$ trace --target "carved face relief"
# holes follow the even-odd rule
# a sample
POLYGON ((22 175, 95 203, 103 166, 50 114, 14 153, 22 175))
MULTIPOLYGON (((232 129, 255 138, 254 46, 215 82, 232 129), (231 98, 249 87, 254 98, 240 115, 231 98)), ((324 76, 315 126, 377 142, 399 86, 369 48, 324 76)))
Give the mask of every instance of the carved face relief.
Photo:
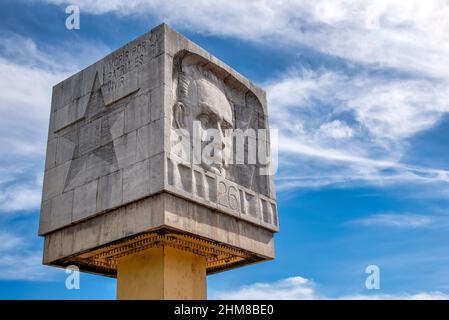
POLYGON ((217 67, 193 54, 181 54, 174 64, 173 81, 173 92, 175 99, 172 111, 172 130, 170 134, 170 160, 173 164, 173 184, 191 193, 189 185, 193 179, 197 185, 205 185, 200 180, 205 178, 191 177, 189 173, 201 168, 210 173, 214 173, 221 178, 266 196, 270 196, 270 177, 259 173, 266 167, 266 161, 259 161, 259 156, 265 154, 269 147, 267 142, 259 139, 259 134, 263 137, 265 133, 259 130, 266 130, 266 116, 259 98, 244 85, 234 79, 217 67))
POLYGON ((195 69, 196 73, 189 75, 183 74, 180 81, 181 89, 174 111, 174 117, 178 128, 186 129, 191 137, 192 146, 196 143, 201 146, 201 155, 193 151, 193 159, 198 163, 206 170, 211 171, 217 174, 224 176, 226 167, 223 155, 225 147, 224 143, 225 139, 226 129, 232 129, 234 126, 232 107, 223 90, 220 86, 220 81, 211 74, 205 74, 195 69))
POLYGON ((224 167, 223 154, 225 146, 223 142, 225 138, 225 130, 228 129, 233 128, 233 122, 231 106, 223 92, 218 89, 215 85, 203 79, 197 81, 198 99, 193 115, 193 120, 202 125, 199 128, 198 136, 205 138, 206 141, 202 141, 202 148, 208 142, 208 138, 204 136, 204 132, 212 131, 212 130, 218 134, 215 141, 220 142, 215 148, 211 149, 211 156, 216 160, 209 164, 204 161, 202 162, 202 166, 209 170, 219 174, 224 175, 224 167))

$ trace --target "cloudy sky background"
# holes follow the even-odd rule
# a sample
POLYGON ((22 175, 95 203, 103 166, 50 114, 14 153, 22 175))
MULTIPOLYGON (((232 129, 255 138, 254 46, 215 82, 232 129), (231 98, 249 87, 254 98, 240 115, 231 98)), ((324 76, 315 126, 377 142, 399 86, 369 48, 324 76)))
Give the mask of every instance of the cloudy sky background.
POLYGON ((276 237, 277 260, 208 277, 209 296, 213 298, 290 298, 294 299, 355 298, 449 298, 449 160, 449 31, 449 1, 213 1, 117 1, 3 0, 0 5, 0 168, 0 298, 115 298, 115 281, 82 274, 80 291, 65 290, 65 271, 41 266, 42 242, 36 235, 52 86, 160 23, 166 22, 241 73, 266 89, 268 93, 271 127, 279 129, 279 168, 277 184, 281 232, 276 237), (381 290, 366 290, 364 269, 371 264, 379 265, 381 273, 381 290), (78 4, 81 11, 81 30, 70 31, 65 28, 67 4, 78 4))

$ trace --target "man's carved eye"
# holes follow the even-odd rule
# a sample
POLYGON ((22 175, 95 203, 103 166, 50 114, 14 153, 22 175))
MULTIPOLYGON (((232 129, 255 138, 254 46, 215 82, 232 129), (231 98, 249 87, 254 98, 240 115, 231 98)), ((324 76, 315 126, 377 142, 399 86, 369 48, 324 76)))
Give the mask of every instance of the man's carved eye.
POLYGON ((203 114, 199 116, 199 121, 200 121, 203 128, 207 128, 209 125, 209 116, 207 114, 203 114))
POLYGON ((226 121, 223 121, 221 125, 221 128, 225 130, 228 129, 232 129, 232 125, 226 121))

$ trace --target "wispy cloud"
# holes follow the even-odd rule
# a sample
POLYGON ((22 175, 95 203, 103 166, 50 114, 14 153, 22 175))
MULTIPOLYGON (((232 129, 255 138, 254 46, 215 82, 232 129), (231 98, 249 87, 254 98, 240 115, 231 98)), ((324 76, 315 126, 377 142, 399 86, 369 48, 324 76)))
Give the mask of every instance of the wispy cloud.
POLYGON ((150 16, 171 23, 176 27, 185 28, 198 33, 235 37, 251 41, 260 41, 293 46, 304 45, 324 53, 363 63, 380 65, 444 77, 449 73, 449 63, 446 58, 449 53, 448 37, 446 31, 448 27, 449 4, 443 0, 431 0, 427 1, 413 0, 406 1, 396 0, 381 1, 327 0, 309 1, 305 0, 287 1, 276 1, 264 0, 253 1, 223 0, 215 1, 212 7, 201 0, 185 1, 140 0, 118 1, 86 0, 41 0, 45 2, 62 5, 78 4, 83 12, 94 14, 114 13, 121 16, 136 15, 150 16))
POLYGON ((348 0, 290 1, 215 1, 213 8, 202 1, 156 1, 133 0, 128 1, 42 0, 57 5, 78 4, 82 13, 101 14, 111 13, 123 16, 148 15, 183 29, 204 34, 231 37, 294 49, 304 46, 329 57, 337 57, 352 67, 350 72, 327 69, 310 70, 292 66, 293 70, 267 80, 263 85, 267 88, 272 126, 280 129, 281 171, 279 175, 279 190, 303 187, 316 187, 367 183, 379 185, 390 185, 396 183, 418 184, 437 183, 448 184, 449 171, 431 167, 424 167, 402 162, 410 149, 409 140, 416 135, 435 126, 449 112, 449 63, 446 58, 449 54, 449 43, 447 35, 449 4, 444 0, 425 1, 352 1, 348 0), (367 69, 384 71, 375 73, 366 71, 367 69), (301 175, 293 175, 299 167, 301 175))
POLYGON ((16 280, 39 281, 47 281, 51 279, 50 275, 49 268, 42 265, 42 252, 22 252, 20 253, 12 253, 0 255, 0 279, 5 280, 16 280))
MULTIPOLYGON (((377 226, 390 227, 411 229, 417 228, 421 228, 435 226, 438 219, 429 215, 407 214, 375 214, 362 219, 356 220, 351 221, 351 223, 360 225, 371 226, 377 226)), ((449 218, 447 218, 447 219, 449 223, 449 218)))
POLYGON ((5 115, 0 121, 0 147, 3 151, 0 157, 0 164, 9 171, 2 178, 0 182, 0 211, 7 212, 36 208, 39 203, 41 185, 39 179, 35 177, 40 175, 42 160, 45 151, 47 130, 47 121, 49 114, 51 84, 55 82, 59 77, 43 70, 34 70, 0 59, 0 71, 3 76, 0 84, 5 90, 0 96, 0 112, 5 115))
POLYGON ((1 189, 0 190, 0 212, 14 212, 31 210, 36 208, 40 205, 41 197, 41 192, 42 184, 37 181, 33 182, 21 182, 19 181, 14 184, 9 186, 4 187, 0 184, 1 189))
POLYGON ((449 300, 449 295, 445 293, 438 291, 433 291, 429 292, 421 292, 413 294, 402 293, 394 294, 375 294, 369 295, 365 294, 345 296, 340 297, 339 299, 346 300, 449 300))
POLYGON ((352 76, 332 71, 315 71, 302 69, 269 81, 267 85, 272 126, 279 129, 279 151, 284 157, 282 163, 284 171, 279 174, 280 189, 308 186, 338 185, 352 183, 390 184, 395 183, 449 183, 449 171, 442 169, 425 167, 402 162, 402 158, 410 151, 409 139, 417 134, 434 127, 449 111, 449 84, 442 80, 437 82, 423 79, 372 76, 368 73, 362 72, 352 76), (291 175, 293 166, 301 168, 301 176, 291 175))
POLYGON ((251 300, 258 300, 256 299, 265 300, 274 299, 283 300, 290 299, 307 300, 316 299, 315 286, 314 282, 305 278, 298 276, 279 280, 271 283, 263 282, 246 285, 234 290, 223 292, 212 292, 212 299, 251 300))
POLYGON ((34 250, 33 241, 30 240, 11 232, 4 231, 0 231, 0 280, 18 280, 41 281, 46 281, 52 279, 52 274, 48 267, 42 266, 42 252, 39 250, 34 250))
POLYGON ((347 223, 351 224, 364 226, 383 227, 389 227, 401 229, 413 229, 432 228, 434 229, 449 228, 449 216, 444 214, 439 214, 429 213, 425 214, 403 213, 378 213, 380 214, 375 214, 359 219, 352 220, 347 223))
POLYGON ((14 234, 13 234, 6 232, 0 232, 0 253, 5 252, 9 250, 11 250, 17 247, 22 244, 22 238, 14 234))
MULTIPOLYGON (((54 50, 52 55, 40 49, 32 39, 13 34, 9 34, 0 37, 0 85, 2 89, 0 96, 0 111, 4 116, 0 118, 0 147, 3 151, 0 155, 0 212, 14 212, 35 209, 39 207, 42 182, 43 162, 45 154, 51 98, 52 86, 77 71, 85 62, 85 57, 105 51, 103 45, 91 45, 90 55, 73 56, 67 55, 68 50, 54 50)), ((89 52, 86 48, 89 44, 83 43, 78 45, 82 52, 89 52)))
POLYGON ((242 286, 236 290, 224 291, 218 291, 212 292, 212 299, 248 300, 308 300, 317 299, 324 300, 329 299, 360 300, 390 300, 394 299, 401 300, 445 300, 449 299, 449 295, 438 291, 432 292, 422 292, 410 294, 408 293, 386 294, 358 294, 337 296, 333 297, 319 294, 315 283, 308 279, 298 276, 279 280, 274 282, 270 282, 256 283, 242 286))

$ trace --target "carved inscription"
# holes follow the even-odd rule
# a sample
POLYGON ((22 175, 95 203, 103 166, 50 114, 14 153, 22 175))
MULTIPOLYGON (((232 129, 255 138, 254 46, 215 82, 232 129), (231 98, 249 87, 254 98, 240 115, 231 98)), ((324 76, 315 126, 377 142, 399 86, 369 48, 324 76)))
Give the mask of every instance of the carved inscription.
POLYGON ((238 211, 239 209, 239 201, 240 203, 239 193, 238 189, 233 185, 228 183, 224 180, 223 180, 219 182, 218 189, 218 202, 219 204, 229 208, 234 211, 238 211))
POLYGON ((261 196, 247 188, 238 185, 216 174, 209 173, 196 166, 192 168, 190 164, 180 163, 172 157, 167 157, 167 181, 169 185, 187 194, 189 198, 199 200, 204 200, 210 203, 215 203, 219 209, 223 209, 231 213, 236 214, 243 218, 259 224, 262 223, 270 225, 274 228, 278 228, 276 204, 264 196, 264 200, 261 196))
POLYGON ((124 48, 115 54, 108 60, 104 63, 104 69, 103 73, 104 85, 108 92, 118 90, 126 85, 126 81, 125 75, 135 69, 139 67, 144 63, 145 59, 148 55, 148 49, 149 45, 148 40, 143 40, 136 43, 125 46, 124 48))
POLYGON ((126 45, 115 53, 105 59, 103 70, 103 93, 106 97, 107 105, 139 89, 141 84, 138 79, 139 79, 138 73, 142 71, 141 69, 146 65, 150 59, 158 55, 161 51, 161 37, 159 33, 155 32, 150 34, 144 38, 141 38, 126 45))

